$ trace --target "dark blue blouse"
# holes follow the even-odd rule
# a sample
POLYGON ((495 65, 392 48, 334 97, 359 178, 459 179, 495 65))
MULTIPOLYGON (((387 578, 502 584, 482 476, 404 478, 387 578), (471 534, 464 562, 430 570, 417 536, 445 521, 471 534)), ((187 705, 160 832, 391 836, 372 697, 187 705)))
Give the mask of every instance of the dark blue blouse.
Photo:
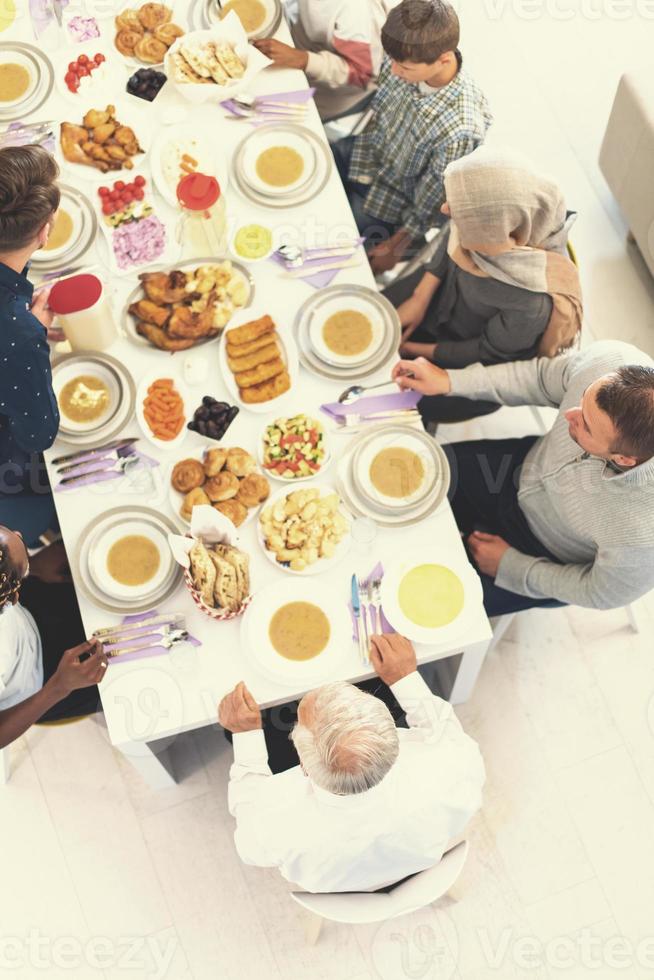
POLYGON ((34 288, 25 276, 0 263, 0 494, 21 486, 28 471, 31 454, 41 452, 53 444, 59 427, 59 413, 52 385, 49 348, 44 327, 30 311, 34 288))

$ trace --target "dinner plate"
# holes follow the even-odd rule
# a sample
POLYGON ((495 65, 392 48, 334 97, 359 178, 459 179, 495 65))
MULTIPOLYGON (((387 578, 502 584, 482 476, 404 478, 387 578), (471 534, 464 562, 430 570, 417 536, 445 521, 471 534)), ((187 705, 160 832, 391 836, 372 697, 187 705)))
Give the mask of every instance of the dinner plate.
POLYGON ((392 424, 381 428, 359 444, 352 455, 351 471, 354 485, 359 493, 374 506, 387 512, 402 512, 413 509, 433 492, 435 481, 441 478, 441 463, 439 455, 433 448, 436 444, 433 438, 417 430, 412 430, 402 425, 392 424), (396 447, 413 452, 422 466, 423 475, 419 485, 414 492, 403 497, 396 498, 382 492, 374 485, 370 473, 373 462, 382 451, 396 447))
POLYGON ((330 436, 323 421, 312 416, 308 416, 306 412, 296 412, 290 411, 267 422, 262 431, 258 441, 257 459, 263 473, 270 478, 290 486, 308 481, 323 473, 332 461, 331 444, 330 436), (299 415, 304 415, 319 425, 323 434, 323 443, 324 457, 319 469, 306 476, 287 477, 277 473, 271 469, 264 468, 265 438, 269 426, 275 424, 279 418, 287 421, 299 415))
POLYGON ((165 529, 153 525, 146 520, 135 517, 123 519, 105 526, 103 530, 94 537, 88 553, 88 566, 94 582, 101 591, 112 598, 142 601, 159 592, 170 575, 170 565, 175 561, 171 553, 165 529), (153 544, 158 553, 159 559, 158 567, 151 578, 141 585, 126 585, 114 578, 109 570, 108 560, 111 549, 119 541, 130 536, 143 537, 153 544))
POLYGON ((40 108, 50 95, 54 84, 54 71, 51 61, 42 51, 32 45, 21 42, 2 42, 0 46, 0 65, 10 63, 17 64, 26 70, 29 76, 28 88, 19 98, 9 101, 0 101, 0 123, 7 123, 27 117, 40 108))
POLYGON ((368 297, 354 294, 346 299, 335 296, 322 304, 309 319, 308 328, 310 342, 313 350, 319 359, 332 366, 358 368, 372 361, 384 345, 386 320, 379 305, 368 297), (360 353, 347 355, 334 352, 327 344, 324 337, 324 330, 327 322, 331 317, 351 310, 366 317, 371 327, 371 336, 369 344, 360 353))
POLYGON ((150 115, 130 103, 114 98, 107 102, 90 98, 80 101, 77 108, 66 112, 65 122, 82 127, 85 114, 92 109, 103 111, 110 102, 115 108, 115 117, 121 125, 131 128, 141 148, 141 152, 130 158, 132 164, 131 168, 123 167, 107 171, 103 171, 87 164, 71 162, 65 158, 61 144, 61 125, 56 136, 56 158, 63 173, 76 185, 79 180, 83 180, 93 188, 92 194, 96 194, 98 186, 112 184, 116 180, 131 181, 143 166, 148 156, 153 137, 153 122, 150 115))
MULTIPOLYGON (((171 266, 158 263, 153 264, 148 268, 149 272, 181 270, 182 271, 194 270, 204 265, 217 265, 229 260, 234 270, 245 280, 249 290, 246 306, 236 310, 226 329, 230 326, 237 315, 248 310, 254 296, 255 291, 254 280, 248 269, 243 265, 226 256, 203 257, 182 261, 171 266)), ((140 347, 170 356, 170 352, 154 347, 149 341, 137 333, 135 325, 136 321, 128 312, 129 306, 138 300, 145 298, 145 294, 140 284, 129 294, 121 315, 120 323, 123 334, 133 343, 140 347)), ((199 340, 190 350, 194 349, 203 345, 220 342, 221 334, 199 340)))
POLYGON ((184 422, 179 432, 175 438, 170 440, 164 440, 154 435, 144 416, 144 401, 148 394, 148 389, 155 381, 168 377, 165 371, 150 372, 142 378, 138 386, 136 397, 136 415, 139 426, 145 438, 158 449, 173 452, 177 452, 188 434, 187 423, 191 418, 193 413, 193 397, 184 384, 179 379, 174 378, 174 387, 181 398, 183 403, 184 422))
POLYGON ((199 131, 197 125, 187 124, 164 129, 154 142, 150 159, 153 180, 159 193, 171 207, 180 208, 176 193, 177 184, 184 174, 181 169, 181 156, 186 153, 196 161, 196 171, 216 178, 224 195, 229 182, 229 170, 224 153, 206 136, 199 131))
POLYGON ((265 315, 265 311, 247 309, 238 311, 233 317, 229 325, 223 332, 220 338, 219 355, 219 364, 221 373, 231 401, 245 411, 250 411, 257 414, 283 412, 283 406, 288 402, 289 398, 294 396, 298 379, 299 369, 297 350, 290 331, 277 326, 277 334, 278 344, 281 348, 281 359, 285 363, 290 379, 290 389, 282 395, 268 401, 256 404, 245 403, 242 399, 234 375, 229 367, 227 359, 227 335, 231 329, 260 318, 265 315))
POLYGON ((315 198, 326 186, 333 168, 333 158, 328 144, 307 127, 297 123, 285 122, 265 124, 259 127, 244 138, 238 146, 232 158, 232 175, 234 184, 244 197, 263 207, 285 209, 299 205, 315 198), (292 135, 297 136, 312 144, 316 155, 316 166, 311 179, 294 190, 281 194, 263 193, 244 178, 244 160, 251 142, 258 144, 262 138, 271 136, 274 141, 271 145, 276 145, 292 135))
POLYGON ((248 655, 257 669, 272 680, 282 684, 293 685, 294 689, 314 686, 336 678, 352 646, 352 627, 346 599, 337 589, 325 587, 324 583, 279 581, 258 592, 244 615, 241 628, 241 636, 248 655), (318 607, 329 621, 330 633, 325 649, 310 660, 298 661, 288 659, 276 651, 270 637, 270 623, 276 612, 284 606, 296 602, 306 602, 318 607))
MULTIPOLYGON (((154 68, 158 70, 163 66, 164 59, 157 63, 145 62, 134 56, 122 54, 115 45, 115 38, 118 32, 115 28, 115 18, 110 29, 111 47, 119 58, 133 71, 139 68, 154 68)), ((187 12, 187 4, 182 0, 166 0, 165 6, 172 10, 172 16, 169 22, 174 23, 188 34, 189 28, 189 20, 187 12)), ((120 5, 115 15, 117 17, 127 10, 139 10, 147 0, 140 2, 130 2, 120 5)))
POLYGON ((316 292, 301 306, 294 320, 293 331, 297 345, 301 364, 311 372, 321 377, 340 382, 349 379, 358 380, 378 372, 396 360, 401 337, 401 324, 396 310, 386 298, 371 288, 349 284, 331 286, 316 292), (367 309, 374 310, 382 326, 381 334, 382 340, 374 356, 363 364, 329 364, 315 353, 311 339, 312 322, 323 323, 326 318, 324 311, 334 308, 334 302, 342 309, 352 308, 352 304, 364 304, 367 309))
MULTIPOLYGON (((308 566, 302 571, 296 571, 292 569, 288 565, 277 562, 275 554, 267 549, 260 520, 257 524, 257 537, 263 552, 271 563, 279 570, 296 577, 317 575, 331 568, 343 560, 351 548, 351 529, 350 527, 336 547, 334 555, 330 558, 320 558, 313 564, 308 566)), ((343 505, 343 500, 338 490, 328 486, 321 485, 315 488, 320 490, 320 499, 335 494, 341 499, 339 511, 350 525, 350 515, 343 505)), ((295 491, 290 487, 285 487, 266 501, 263 510, 274 506, 295 491)), ((298 491, 309 489, 306 485, 305 487, 297 487, 298 491)))
POLYGON ((479 576, 467 559, 464 551, 444 550, 436 546, 418 549, 385 564, 385 571, 381 588, 381 596, 384 615, 397 632, 415 642, 430 644, 442 644, 456 639, 468 621, 467 611, 472 605, 477 606, 482 601, 483 591, 479 576), (407 575, 420 566, 438 566, 437 579, 427 592, 428 605, 435 615, 442 614, 442 625, 428 627, 417 624, 407 613, 400 602, 400 588, 407 575), (444 600, 444 592, 439 586, 439 578, 453 605, 449 610, 444 600))
MULTIPOLYGON (((188 15, 192 30, 199 30, 209 28, 220 22, 220 13, 217 0, 191 0, 188 15)), ((280 26, 283 14, 282 0, 260 0, 266 11, 266 18, 256 29, 246 32, 250 41, 272 36, 280 26)), ((228 6, 226 1, 222 6, 228 6)))
POLYGON ((242 177, 256 191, 270 197, 288 196, 306 186, 314 177, 318 161, 315 143, 304 133, 290 131, 286 133, 282 132, 280 127, 276 127, 275 131, 265 130, 256 131, 247 142, 242 159, 242 177), (296 180, 282 186, 276 186, 264 180, 259 174, 257 169, 261 156, 269 150, 280 147, 291 150, 300 156, 303 164, 302 172, 296 180))
MULTIPOLYGON (((191 450, 186 454, 180 454, 180 458, 171 464, 167 479, 169 490, 169 502, 177 520, 189 528, 190 522, 182 515, 180 510, 186 495, 176 490, 171 481, 172 472, 176 464, 184 459, 196 459, 202 462, 207 451, 214 448, 228 449, 233 447, 223 445, 222 439, 219 443, 213 442, 191 450)), ((263 503, 253 508, 248 508, 248 514, 240 527, 244 527, 253 521, 263 505, 263 503)), ((268 472, 256 470, 261 475, 269 477, 268 472)))
POLYGON ((103 105, 112 102, 118 91, 122 93, 125 89, 127 77, 124 61, 111 42, 105 38, 99 37, 80 44, 68 45, 62 49, 54 60, 55 84, 58 93, 68 102, 81 108, 83 114, 91 104, 103 105), (69 63, 77 61, 80 55, 86 55, 91 62, 98 53, 104 54, 105 62, 98 68, 94 69, 90 75, 81 79, 77 92, 69 90, 65 80, 69 63))
POLYGON ((60 208, 67 212, 73 221, 73 230, 67 242, 55 249, 38 249, 31 258, 31 269, 36 273, 56 271, 79 261, 86 253, 95 241, 98 227, 98 221, 92 203, 86 195, 72 186, 65 184, 58 184, 61 195, 60 208))
POLYGON ((60 371, 69 369, 67 364, 94 361, 112 369, 121 381, 121 398, 115 415, 99 428, 89 432, 81 431, 74 432, 60 429, 57 438, 63 442, 73 445, 79 448, 104 444, 119 436, 134 414, 136 395, 136 387, 133 379, 127 368, 119 361, 107 354, 90 351, 63 355, 53 362, 52 370, 53 376, 53 385, 57 385, 57 378, 60 371))
POLYGON ((132 521, 146 522, 154 534, 178 534, 181 530, 169 518, 151 509, 134 505, 125 505, 108 511, 94 518, 81 533, 72 560, 72 567, 76 586, 89 600, 102 609, 120 615, 132 614, 148 610, 164 602, 176 592, 183 580, 183 569, 174 560, 166 541, 166 545, 170 562, 169 569, 165 578, 157 589, 148 593, 117 598, 107 594, 102 585, 96 584, 89 565, 89 555, 94 543, 112 527, 122 528, 132 521))
POLYGON ((78 422, 68 418, 59 404, 60 418, 59 431, 66 433, 96 433, 110 423, 119 411, 123 393, 123 383, 120 375, 111 364, 96 356, 75 356, 65 362, 53 376, 53 387, 58 403, 63 389, 72 380, 83 375, 90 376, 99 380, 104 384, 108 392, 108 404, 100 416, 91 422, 78 422))

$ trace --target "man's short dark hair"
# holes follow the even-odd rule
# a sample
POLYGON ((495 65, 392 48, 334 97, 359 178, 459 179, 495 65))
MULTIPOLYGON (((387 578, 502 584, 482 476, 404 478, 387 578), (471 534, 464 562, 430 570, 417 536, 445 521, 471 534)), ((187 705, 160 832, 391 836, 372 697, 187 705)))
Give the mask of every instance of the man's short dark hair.
POLYGON ((613 453, 634 457, 640 462, 644 462, 654 457, 654 368, 637 365, 627 365, 619 368, 608 377, 597 391, 596 400, 598 407, 608 415, 616 428, 618 435, 616 443, 612 449, 613 453))
POLYGON ((400 63, 433 64, 446 52, 458 49, 460 34, 459 19, 453 7, 442 0, 405 0, 391 11, 382 29, 382 44, 385 52, 393 60, 400 63))
POLYGON ((59 172, 57 164, 52 155, 39 145, 38 146, 8 147, 0 149, 0 253, 11 252, 25 247, 35 240, 39 232, 59 207, 60 195, 56 182, 59 172))

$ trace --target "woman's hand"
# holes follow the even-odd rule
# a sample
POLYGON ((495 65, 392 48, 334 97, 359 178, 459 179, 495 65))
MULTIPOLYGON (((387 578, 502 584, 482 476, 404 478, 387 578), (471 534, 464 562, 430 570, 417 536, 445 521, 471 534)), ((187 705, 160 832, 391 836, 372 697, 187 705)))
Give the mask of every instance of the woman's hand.
POLYGON ((253 42, 254 46, 273 62, 274 66, 293 68, 303 70, 307 67, 308 61, 308 53, 285 44, 273 38, 268 38, 259 40, 253 42))
POLYGON ((424 395, 445 395, 451 393, 451 382, 447 371, 431 363, 421 356, 415 360, 400 360, 393 369, 392 378, 402 390, 414 390, 424 395))
POLYGON ((400 305, 397 310, 404 333, 403 334, 402 341, 408 340, 412 333, 420 326, 424 319, 430 301, 426 300, 414 293, 411 297, 400 305))

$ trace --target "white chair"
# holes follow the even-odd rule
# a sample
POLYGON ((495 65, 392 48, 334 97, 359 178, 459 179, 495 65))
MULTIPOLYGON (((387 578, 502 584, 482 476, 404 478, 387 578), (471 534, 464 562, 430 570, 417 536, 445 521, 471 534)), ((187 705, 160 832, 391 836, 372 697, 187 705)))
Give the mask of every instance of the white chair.
POLYGON ((437 865, 414 875, 387 893, 379 892, 329 893, 317 894, 302 892, 292 892, 292 898, 311 914, 312 918, 306 930, 307 941, 313 944, 318 940, 324 920, 355 925, 386 921, 419 910, 443 897, 454 884, 460 875, 468 854, 469 845, 467 841, 462 841, 445 853, 437 865))
POLYGON ((7 747, 0 749, 0 785, 7 783, 9 781, 10 771, 10 766, 9 745, 7 747))

